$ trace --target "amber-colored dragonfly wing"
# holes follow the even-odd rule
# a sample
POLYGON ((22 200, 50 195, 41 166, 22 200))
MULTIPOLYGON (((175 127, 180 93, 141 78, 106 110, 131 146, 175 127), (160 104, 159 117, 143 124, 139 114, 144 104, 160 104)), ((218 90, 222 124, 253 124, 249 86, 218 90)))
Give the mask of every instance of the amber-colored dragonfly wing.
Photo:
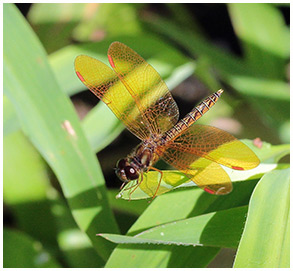
POLYGON ((186 170, 182 170, 182 172, 201 188, 207 192, 211 194, 222 195, 227 194, 231 192, 233 187, 230 178, 224 169, 220 165, 216 163, 201 157, 192 164, 186 170))
POLYGON ((168 163, 182 172, 191 180, 207 192, 213 194, 226 194, 232 191, 232 184, 228 175, 222 167, 217 163, 196 155, 179 150, 175 148, 168 148, 164 154, 162 158, 168 163))
POLYGON ((177 123, 179 114, 177 105, 173 99, 171 94, 167 86, 155 69, 150 65, 138 54, 127 46, 119 42, 115 42, 110 45, 108 52, 108 56, 110 64, 126 88, 133 99, 132 103, 135 103, 138 109, 137 114, 140 114, 143 122, 151 134, 161 134, 167 131, 177 123))
POLYGON ((79 55, 75 61, 75 67, 76 73, 81 81, 100 99, 108 106, 117 117, 117 118, 121 120, 131 132, 139 138, 142 139, 146 138, 150 132, 144 123, 141 115, 135 103, 133 98, 119 79, 114 71, 109 67, 100 61, 85 55, 79 55))
POLYGON ((248 170, 256 167, 260 162, 257 156, 243 143, 230 134, 224 131, 214 127, 202 125, 193 125, 183 133, 167 143, 167 147, 162 158, 167 162, 184 173, 199 186, 209 193, 216 194, 228 194, 232 189, 232 185, 229 177, 227 174, 219 164, 238 170, 248 170))

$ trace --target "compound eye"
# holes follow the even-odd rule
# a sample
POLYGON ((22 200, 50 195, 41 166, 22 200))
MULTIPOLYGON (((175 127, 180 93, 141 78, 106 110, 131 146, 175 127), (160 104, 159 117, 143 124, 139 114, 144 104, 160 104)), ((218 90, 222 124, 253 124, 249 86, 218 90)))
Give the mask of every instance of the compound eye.
POLYGON ((139 178, 139 174, 134 168, 130 166, 126 166, 125 169, 125 173, 128 180, 135 180, 139 178))
POLYGON ((127 163, 126 159, 120 159, 117 163, 116 167, 120 169, 124 169, 126 167, 126 163, 127 163))

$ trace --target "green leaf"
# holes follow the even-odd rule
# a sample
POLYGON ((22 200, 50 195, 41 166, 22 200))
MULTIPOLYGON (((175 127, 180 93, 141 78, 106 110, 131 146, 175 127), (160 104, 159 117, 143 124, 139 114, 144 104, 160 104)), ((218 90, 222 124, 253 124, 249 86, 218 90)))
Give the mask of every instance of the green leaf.
MULTIPOLYGON (((62 262, 64 266, 68 266, 74 268, 87 268, 96 267, 96 268, 104 266, 104 261, 96 252, 89 238, 86 233, 81 230, 76 224, 66 201, 60 194, 60 193, 51 187, 48 193, 48 200, 50 204, 50 211, 47 212, 47 216, 49 212, 53 214, 54 228, 56 228, 56 232, 54 235, 50 235, 50 237, 54 236, 57 240, 58 244, 58 249, 55 253, 59 256, 61 251, 62 255, 62 262)), ((35 221, 33 218, 30 220, 35 221)), ((38 229, 41 227, 38 225, 38 229)))
POLYGON ((49 178, 46 171, 47 166, 45 162, 36 150, 27 139, 20 130, 4 137, 3 143, 4 149, 3 156, 4 160, 3 185, 3 196, 6 204, 19 204, 31 201, 43 200, 46 196, 46 191, 49 184, 49 178))
POLYGON ((288 83, 280 80, 263 79, 261 78, 241 76, 231 76, 228 80, 229 84, 239 91, 241 94, 253 97, 271 99, 272 101, 277 100, 290 102, 290 87, 288 83))
POLYGON ((164 245, 142 245, 121 245, 121 250, 118 251, 122 254, 115 255, 113 261, 110 256, 109 264, 107 264, 105 268, 167 268, 201 268, 205 267, 210 263, 220 250, 219 248, 207 247, 192 247, 176 246, 172 245, 168 246, 164 245), (127 262, 122 256, 126 256, 127 262))
POLYGON ((20 229, 39 241, 47 248, 56 255, 60 253, 60 248, 65 261, 70 267, 101 267, 105 264, 98 256, 92 246, 86 234, 79 229, 74 221, 66 203, 50 185, 49 180, 51 173, 48 166, 37 151, 20 130, 4 136, 4 146, 3 159, 4 163, 3 182, 3 190, 4 202, 9 208, 13 217, 15 225, 20 229))
POLYGON ((87 236, 80 229, 71 227, 75 225, 73 223, 70 228, 64 229, 58 233, 58 243, 62 251, 62 255, 68 266, 72 268, 100 268, 104 266, 104 260, 98 256, 96 252, 93 248, 91 243, 87 236))
POLYGON ((8 229, 4 229, 3 234, 3 267, 6 268, 56 268, 61 267, 57 261, 46 251, 43 248, 41 244, 27 235, 21 232, 13 230, 8 229))
POLYGON ((285 72, 284 67, 285 61, 289 56, 289 29, 287 29, 283 16, 277 8, 268 4, 258 3, 232 4, 228 4, 229 11, 236 34, 242 41, 245 52, 246 61, 254 72, 256 77, 261 76, 268 78, 283 79, 285 76, 285 72))
POLYGON ((20 229, 41 242, 47 247, 54 249, 57 248, 55 223, 54 218, 50 210, 51 206, 47 198, 50 190, 48 166, 37 151, 24 135, 20 129, 18 131, 5 136, 3 142, 4 147, 3 156, 4 163, 3 180, 3 195, 4 201, 11 211, 16 225, 20 229))
POLYGON ((103 242, 95 237, 96 232, 103 230, 110 232, 119 232, 108 204, 105 190, 103 177, 96 159, 83 135, 78 119, 71 103, 66 95, 61 92, 50 69, 45 53, 29 26, 14 6, 10 4, 4 4, 4 89, 14 106, 23 129, 38 150, 54 171, 62 187, 64 194, 68 201, 74 217, 80 228, 87 233, 97 251, 106 260, 113 248, 109 243, 103 242))
POLYGON ((20 125, 18 120, 14 109, 13 106, 9 100, 6 95, 3 95, 3 135, 5 136, 9 134, 19 130, 20 129, 20 125))
POLYGON ((286 67, 290 53, 289 30, 285 23, 284 16, 278 8, 270 4, 260 3, 248 3, 244 4, 228 4, 230 14, 235 32, 242 42, 245 58, 245 65, 251 74, 248 78, 243 73, 236 76, 232 74, 227 76, 227 81, 237 90, 246 96, 249 102, 255 108, 263 122, 272 129, 272 134, 278 131, 281 138, 285 138, 281 134, 281 126, 284 121, 289 120, 289 86, 288 82, 283 82, 286 78, 286 67))
POLYGON ((122 201, 115 199, 115 195, 117 194, 118 190, 119 189, 112 189, 108 190, 108 196, 111 207, 113 209, 116 211, 125 213, 130 214, 137 217, 143 213, 145 209, 149 206, 149 203, 146 201, 122 201))
POLYGON ((290 219, 290 189, 289 185, 290 175, 290 169, 284 169, 282 170, 275 170, 265 175, 258 184, 252 196, 249 206, 247 220, 237 253, 234 265, 234 267, 249 268, 290 268, 290 232, 289 227, 290 219))
POLYGON ((111 242, 123 244, 140 244, 144 243, 151 244, 164 244, 169 245, 173 244, 177 245, 208 246, 216 247, 237 248, 242 232, 242 226, 245 221, 247 210, 247 207, 240 207, 217 212, 213 212, 206 214, 165 224, 151 228, 132 237, 130 236, 117 235, 113 234, 98 234, 111 242))
MULTIPOLYGON (((219 196, 211 195, 196 187, 189 189, 179 189, 162 195, 156 198, 152 202, 127 233, 128 236, 133 236, 150 228, 171 222, 208 213, 247 205, 251 194, 256 184, 257 180, 250 180, 252 181, 236 182, 233 191, 229 194, 225 196, 219 196)), ((185 267, 205 267, 216 255, 220 249, 201 247, 189 247, 170 245, 171 246, 161 245, 153 245, 142 244, 138 245, 130 244, 119 244, 112 253, 105 267, 178 267, 175 259, 186 259, 187 255, 195 255, 188 260, 189 264, 185 267), (129 259, 125 262, 123 259, 129 259)), ((183 261, 180 260, 181 267, 185 266, 183 261)))

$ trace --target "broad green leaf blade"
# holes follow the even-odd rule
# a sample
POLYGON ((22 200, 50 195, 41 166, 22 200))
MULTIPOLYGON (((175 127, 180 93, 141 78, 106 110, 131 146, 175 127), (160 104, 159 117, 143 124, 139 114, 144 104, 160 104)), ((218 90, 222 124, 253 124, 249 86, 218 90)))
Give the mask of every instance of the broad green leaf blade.
MULTIPOLYGON (((247 205, 251 194, 256 184, 257 180, 250 180, 252 181, 237 182, 234 186, 233 192, 226 196, 217 196, 211 195, 196 187, 189 189, 183 189, 164 194, 154 200, 139 218, 127 233, 128 236, 133 236, 150 228, 171 222, 208 213, 247 205)), ((174 256, 174 260, 180 258, 186 259, 186 255, 194 255, 192 263, 194 267, 204 267, 215 257, 219 250, 210 250, 206 251, 204 247, 193 247, 153 245, 140 244, 138 249, 137 245, 124 245, 120 244, 115 249, 107 262, 106 267, 177 267, 171 260, 174 256), (207 259, 203 255, 204 250, 207 254, 207 259), (128 261, 123 260, 128 258, 128 261)), ((190 264, 188 267, 192 267, 190 264)))
MULTIPOLYGON (((290 87, 289 83, 284 81, 273 79, 268 78, 266 79, 258 77, 238 75, 231 75, 226 78, 228 84, 239 91, 248 101, 254 107, 260 118, 260 121, 262 121, 271 127, 273 133, 279 133, 280 138, 286 138, 282 129, 282 124, 287 121, 289 122, 290 94, 290 87)), ((263 131, 259 131, 258 134, 264 136, 266 135, 262 135, 263 131)), ((243 112, 247 112, 247 108, 243 108, 243 112)), ((285 69, 284 64, 279 70, 285 69)), ((289 140, 282 142, 286 143, 290 141, 289 140)), ((275 66, 272 70, 276 70, 275 66)))
POLYGON ((251 70, 254 71, 256 77, 260 76, 268 78, 283 79, 284 77, 284 72, 283 68, 286 60, 289 56, 290 49, 289 48, 289 29, 286 27, 284 19, 280 11, 275 7, 269 4, 257 3, 247 3, 243 4, 237 3, 232 4, 228 4, 229 11, 236 34, 242 41, 245 52, 246 60, 251 70))
POLYGON ((68 201, 74 217, 80 228, 87 233, 95 248, 105 260, 113 248, 113 246, 96 238, 95 234, 103 229, 109 232, 119 232, 108 204, 104 184, 104 180, 96 159, 83 135, 78 119, 72 105, 66 95, 60 91, 51 71, 44 51, 28 25, 14 6, 10 4, 4 4, 4 89, 13 104, 24 131, 54 171, 62 187, 64 194, 68 201), (27 38, 22 39, 23 35, 27 38))
POLYGON ((217 212, 214 212, 202 215, 165 224, 151 228, 132 237, 128 236, 109 234, 98 234, 111 242, 123 244, 143 244, 141 243, 153 244, 180 245, 205 246, 233 248, 237 248, 242 232, 242 227, 245 221, 247 210, 247 206, 239 207, 217 212))
POLYGON ((24 135, 21 130, 19 130, 4 137, 3 142, 4 147, 3 152, 4 169, 3 174, 3 196, 4 202, 11 212, 17 228, 25 232, 48 247, 57 249, 56 232, 54 217, 51 212, 51 206, 48 200, 47 196, 50 190, 50 183, 48 166, 41 156, 28 139, 24 135))
POLYGON ((270 99, 274 101, 279 101, 283 102, 290 101, 290 87, 288 83, 280 80, 276 80, 259 78, 255 77, 239 76, 236 75, 229 78, 229 84, 239 91, 241 94, 253 97, 270 99))
POLYGON ((250 94, 245 97, 255 109, 261 119, 261 121, 271 128, 273 134, 278 132, 280 138, 284 138, 280 125, 282 125, 284 121, 289 120, 289 112, 290 108, 289 97, 289 85, 286 79, 286 74, 288 60, 290 56, 290 32, 288 27, 286 26, 283 14, 278 8, 270 4, 262 3, 231 4, 228 5, 233 26, 236 34, 242 42, 243 50, 244 48, 245 65, 252 74, 249 78, 239 74, 240 76, 229 75, 227 78, 228 83, 243 94, 250 94))
POLYGON ((3 253, 3 267, 6 268, 56 268, 61 267, 59 263, 46 251, 45 251, 40 243, 33 239, 29 236, 21 232, 9 229, 4 229, 3 234, 3 244, 4 248, 3 253))
POLYGON ((173 246, 172 250, 172 253, 170 253, 170 257, 166 258, 168 259, 167 267, 174 268, 198 268, 207 267, 208 265, 215 257, 220 251, 220 249, 215 247, 195 247, 173 246))
POLYGON ((290 216, 290 189, 289 185, 290 175, 290 169, 284 169, 275 171, 265 174, 258 184, 252 196, 249 207, 246 224, 244 230, 239 246, 235 260, 234 267, 249 268, 279 268, 281 267, 290 268, 290 234, 289 230, 290 216))
POLYGON ((59 253, 61 251, 67 266, 76 267, 102 267, 104 264, 103 260, 98 256, 91 243, 87 235, 78 228, 65 201, 60 199, 57 192, 50 185, 49 178, 52 174, 48 166, 31 143, 19 129, 18 131, 4 136, 3 143, 4 147, 3 158, 4 163, 3 182, 3 195, 5 204, 9 209, 13 217, 14 226, 38 240, 52 252, 59 253))
POLYGON ((117 195, 118 191, 118 189, 109 189, 108 192, 108 196, 111 208, 118 212, 124 212, 132 215, 137 217, 143 213, 145 209, 149 206, 149 203, 146 201, 121 201, 116 199, 115 196, 117 195))
POLYGON ((3 95, 3 135, 5 136, 9 134, 17 131, 20 130, 20 125, 16 114, 13 106, 9 100, 6 95, 3 95))
POLYGON ((63 261, 66 263, 66 266, 70 266, 72 268, 100 268, 104 266, 104 260, 97 254, 88 237, 85 233, 78 228, 69 210, 65 201, 58 193, 54 193, 56 196, 52 197, 50 202, 52 206, 52 210, 54 211, 54 219, 58 232, 57 239, 59 247, 62 252, 63 261))
POLYGON ((34 147, 31 144, 20 130, 4 137, 3 142, 4 147, 3 150, 4 165, 3 178, 3 197, 6 204, 14 205, 43 200, 46 198, 46 192, 49 185, 49 177, 46 171, 47 166, 45 162, 34 147))
POLYGON ((219 248, 209 247, 191 247, 168 245, 170 246, 162 245, 155 245, 151 244, 147 245, 140 244, 142 245, 123 245, 121 250, 127 251, 128 253, 122 254, 121 257, 115 259, 115 261, 111 261, 106 267, 111 268, 202 268, 207 266, 214 258, 220 250, 219 248), (127 257, 127 261, 123 256, 127 257))

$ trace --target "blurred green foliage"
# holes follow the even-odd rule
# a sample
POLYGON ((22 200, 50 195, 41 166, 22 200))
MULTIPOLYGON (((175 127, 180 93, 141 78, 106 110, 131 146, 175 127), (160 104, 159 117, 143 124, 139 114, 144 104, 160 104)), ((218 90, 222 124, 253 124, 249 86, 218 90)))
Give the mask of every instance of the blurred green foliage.
MULTIPOLYGON (((289 164, 280 164, 279 160, 288 154, 290 133, 289 114, 290 99, 289 82, 290 31, 277 4, 213 4, 221 10, 226 9, 242 54, 236 54, 214 43, 187 4, 163 4, 159 5, 139 4, 47 4, 35 3, 31 6, 25 19, 13 4, 4 4, 4 93, 3 97, 4 149, 4 213, 13 219, 4 220, 4 267, 207 267, 223 247, 237 248, 235 267, 289 267, 289 164), (220 88, 225 88, 225 94, 219 103, 199 122, 220 126, 228 131, 233 131, 240 138, 260 138, 277 146, 266 143, 254 149, 261 160, 264 170, 253 176, 240 175, 231 194, 223 197, 209 195, 197 188, 178 189, 157 198, 150 203, 144 200, 131 202, 114 199, 119 189, 107 190, 101 168, 94 154, 109 146, 123 130, 123 126, 103 103, 98 103, 83 120, 79 120, 70 100, 73 95, 81 93, 85 89, 74 74, 73 61, 78 54, 88 54, 108 64, 106 54, 108 46, 115 40, 123 42, 143 56, 162 76, 171 90, 185 83, 187 78, 195 77, 212 92, 220 88)), ((193 4, 192 9, 203 8, 198 4, 193 4)), ((190 92, 196 92, 193 85, 190 92)))

